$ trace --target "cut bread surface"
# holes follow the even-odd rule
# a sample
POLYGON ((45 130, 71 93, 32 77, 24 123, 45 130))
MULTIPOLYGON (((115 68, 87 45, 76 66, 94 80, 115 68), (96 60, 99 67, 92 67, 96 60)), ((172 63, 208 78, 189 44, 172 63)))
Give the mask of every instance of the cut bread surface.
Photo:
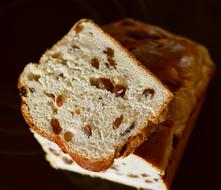
POLYGON ((75 161, 83 167, 90 170, 97 171, 103 170, 110 167, 113 159, 128 140, 137 135, 151 122, 156 123, 160 114, 165 108, 172 98, 172 94, 150 72, 146 70, 122 47, 116 41, 106 34, 95 24, 90 20, 84 20, 78 22, 63 39, 44 54, 40 60, 39 64, 30 63, 25 68, 19 79, 19 87, 23 102, 23 107, 22 111, 24 116, 33 129, 40 134, 45 136, 57 143, 62 149, 70 154, 75 161))

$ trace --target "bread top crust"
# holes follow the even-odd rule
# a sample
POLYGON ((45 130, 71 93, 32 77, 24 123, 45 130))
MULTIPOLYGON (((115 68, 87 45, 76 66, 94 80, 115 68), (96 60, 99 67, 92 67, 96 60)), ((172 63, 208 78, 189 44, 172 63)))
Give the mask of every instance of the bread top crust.
POLYGON ((104 30, 108 32, 133 54, 140 62, 160 79, 174 94, 174 99, 171 103, 169 109, 167 109, 163 115, 165 122, 158 126, 158 131, 152 134, 134 153, 146 160, 159 170, 163 174, 168 166, 168 161, 172 151, 176 145, 175 138, 179 138, 182 134, 186 126, 186 123, 191 113, 202 97, 203 94, 214 71, 214 65, 206 49, 201 45, 183 37, 178 36, 158 27, 131 19, 126 19, 103 26, 104 30))

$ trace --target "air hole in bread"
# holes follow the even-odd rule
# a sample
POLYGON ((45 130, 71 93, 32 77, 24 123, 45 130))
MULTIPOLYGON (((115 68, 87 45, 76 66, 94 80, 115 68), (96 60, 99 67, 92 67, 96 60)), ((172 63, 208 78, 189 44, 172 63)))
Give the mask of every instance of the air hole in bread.
POLYGON ((58 76, 58 77, 63 78, 65 78, 64 74, 62 73, 61 72, 58 76))
POLYGON ((131 132, 133 128, 134 130, 135 126, 135 122, 130 123, 132 124, 123 132, 119 134, 122 136, 124 136, 131 132))
POLYGON ((58 120, 59 119, 53 118, 55 119, 51 119, 50 124, 52 128, 52 130, 55 135, 59 135, 61 133, 62 129, 58 120))
POLYGON ((80 49, 79 46, 75 45, 72 45, 71 48, 75 51, 80 49))
POLYGON ((119 156, 125 155, 124 154, 127 149, 127 143, 125 143, 121 148, 119 154, 119 156))
POLYGON ((53 102, 49 101, 48 100, 47 105, 50 106, 54 114, 57 113, 58 110, 55 106, 53 102))
POLYGON ((60 52, 56 52, 50 55, 52 57, 50 58, 56 59, 60 57, 61 55, 61 53, 60 52))
POLYGON ((47 92, 44 92, 45 95, 54 100, 55 100, 55 95, 51 93, 47 92))
POLYGON ((94 34, 92 32, 88 32, 90 36, 91 35, 93 38, 94 34))
POLYGON ((157 178, 152 179, 156 182, 158 182, 160 180, 157 178))
POLYGON ((110 65, 106 62, 104 63, 107 68, 110 68, 110 65))
POLYGON ((116 118, 114 122, 113 123, 113 129, 115 129, 119 128, 119 127, 122 122, 124 117, 123 116, 122 114, 120 117, 116 118))
POLYGON ((150 88, 146 88, 145 90, 144 88, 143 95, 146 97, 150 97, 152 99, 155 93, 154 89, 150 88))
POLYGON ((38 81, 41 76, 36 74, 34 74, 30 72, 27 77, 29 77, 27 78, 31 81, 38 81))
POLYGON ((35 91, 35 89, 33 88, 29 88, 29 91, 32 93, 36 92, 35 91))
POLYGON ((67 65, 67 60, 63 59, 61 59, 60 58, 59 63, 63 65, 67 65))

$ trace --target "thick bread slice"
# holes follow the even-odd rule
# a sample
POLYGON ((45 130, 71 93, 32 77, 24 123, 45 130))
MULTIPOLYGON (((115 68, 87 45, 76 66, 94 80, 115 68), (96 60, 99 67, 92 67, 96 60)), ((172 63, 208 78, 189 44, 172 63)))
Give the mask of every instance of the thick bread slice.
POLYGON ((172 93, 154 76, 146 69, 116 41, 107 34, 106 34, 91 20, 83 19, 76 23, 67 35, 43 55, 39 64, 30 63, 25 68, 19 79, 18 87, 22 98, 22 112, 26 121, 30 126, 32 130, 58 144, 62 150, 66 152, 83 168, 94 171, 100 171, 109 168, 112 164, 115 157, 121 155, 121 151, 125 150, 125 145, 130 141, 134 148, 138 147, 154 129, 148 126, 148 122, 157 123, 159 116, 173 97, 172 93))

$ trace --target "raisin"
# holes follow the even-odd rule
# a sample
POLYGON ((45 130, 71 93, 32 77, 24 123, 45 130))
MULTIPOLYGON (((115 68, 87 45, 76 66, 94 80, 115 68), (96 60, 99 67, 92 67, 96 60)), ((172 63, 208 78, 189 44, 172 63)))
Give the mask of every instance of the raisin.
POLYGON ((55 132, 53 133, 57 135, 61 133, 62 129, 60 126, 60 124, 58 120, 59 119, 51 119, 50 124, 52 127, 52 131, 55 132))
POLYGON ((82 31, 84 27, 82 25, 78 24, 75 28, 76 33, 78 33, 82 31))
POLYGON ((99 69, 99 62, 97 58, 93 58, 90 62, 91 65, 97 69, 99 69))
POLYGON ((61 107, 63 103, 63 99, 62 95, 60 95, 56 97, 56 103, 58 107, 61 107))
MULTIPOLYGON (((116 65, 116 63, 113 58, 114 56, 114 50, 113 49, 108 47, 109 48, 105 48, 107 49, 102 52, 105 53, 107 56, 107 60, 111 66, 115 67, 116 65)), ((109 64, 108 67, 107 65, 105 65, 109 68, 109 64)))
POLYGON ((85 125, 82 129, 85 135, 89 138, 92 134, 92 130, 90 125, 85 125))
POLYGON ((110 65, 114 67, 116 66, 116 63, 112 57, 108 57, 108 59, 107 59, 110 65))
POLYGON ((151 88, 146 88, 143 92, 143 94, 145 97, 150 96, 150 98, 154 98, 153 97, 155 93, 155 91, 151 88))
POLYGON ((91 85, 95 86, 100 89, 105 90, 112 92, 113 92, 114 88, 114 86, 110 79, 106 78, 101 78, 103 77, 96 79, 94 79, 94 78, 90 80, 91 85))
POLYGON ((114 92, 118 98, 119 96, 122 97, 124 96, 127 89, 125 86, 121 85, 115 85, 114 90, 114 92))
POLYGON ((119 116, 121 117, 116 118, 114 122, 113 123, 113 129, 117 129, 119 127, 123 120, 123 115, 119 116))
POLYGON ((69 131, 68 131, 64 133, 64 139, 67 141, 71 141, 73 138, 73 133, 69 131))
POLYGON ((21 96, 26 97, 27 96, 27 92, 25 87, 21 87, 19 90, 20 97, 21 96))
POLYGON ((75 112, 78 116, 80 113, 80 109, 78 107, 75 111, 75 112))
POLYGON ((133 130, 135 126, 135 122, 131 122, 133 123, 123 132, 119 134, 122 136, 124 136, 131 132, 132 128, 133 130))
POLYGON ((102 52, 106 54, 107 54, 108 57, 113 57, 114 55, 114 50, 113 49, 108 47, 109 48, 105 48, 107 49, 102 52))

